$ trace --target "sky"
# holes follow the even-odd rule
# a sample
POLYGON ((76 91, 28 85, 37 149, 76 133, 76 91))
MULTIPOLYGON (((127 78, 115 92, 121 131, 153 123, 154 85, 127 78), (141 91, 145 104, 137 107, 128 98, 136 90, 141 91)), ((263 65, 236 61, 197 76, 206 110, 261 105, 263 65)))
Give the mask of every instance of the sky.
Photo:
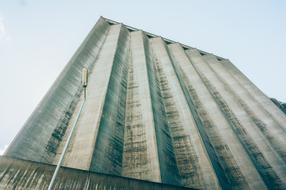
POLYGON ((0 0, 0 112, 0 156, 23 125, 37 105, 51 86, 61 71, 99 18, 101 16, 150 32, 229 59, 268 96, 286 102, 286 89, 284 85, 286 80, 286 63, 285 59, 286 49, 286 1, 282 0, 241 0, 237 1, 221 0, 172 0, 146 0, 142 1, 128 0, 106 0, 102 1, 96 0, 51 0, 47 1, 35 0, 0 0))

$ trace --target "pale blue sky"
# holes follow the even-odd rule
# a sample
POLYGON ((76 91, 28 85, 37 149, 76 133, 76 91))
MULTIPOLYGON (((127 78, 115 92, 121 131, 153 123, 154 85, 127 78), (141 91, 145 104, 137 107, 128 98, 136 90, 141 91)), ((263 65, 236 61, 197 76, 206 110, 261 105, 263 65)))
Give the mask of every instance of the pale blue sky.
POLYGON ((146 0, 142 1, 120 0, 106 0, 102 1, 92 0, 50 0, 46 1, 34 0, 0 0, 0 84, 1 88, 0 99, 0 155, 5 145, 9 144, 13 138, 22 126, 82 41, 101 15, 167 38, 228 58, 260 88, 269 96, 286 102, 286 89, 284 84, 286 80, 286 64, 285 60, 286 46, 286 1, 282 0, 242 0, 238 1, 222 0, 180 0, 175 1, 167 0, 146 0))

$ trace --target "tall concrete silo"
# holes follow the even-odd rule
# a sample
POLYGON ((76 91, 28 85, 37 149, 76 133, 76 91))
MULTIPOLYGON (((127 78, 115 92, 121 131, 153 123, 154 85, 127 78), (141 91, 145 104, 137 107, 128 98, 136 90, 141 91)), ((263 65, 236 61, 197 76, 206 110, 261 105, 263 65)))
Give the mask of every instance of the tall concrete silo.
MULTIPOLYGON (((120 189, 123 183, 115 176, 123 176, 122 180, 138 179, 138 189, 147 189, 144 182, 150 181, 169 185, 159 187, 163 189, 185 187, 201 189, 286 189, 286 118, 284 113, 242 73, 227 59, 193 48, 105 18, 101 17, 87 37, 9 147, 0 164, 4 167, 0 172, 0 186, 13 187, 46 188, 53 166, 57 164, 68 136, 79 112, 83 99, 83 89, 81 85, 81 71, 84 67, 89 69, 89 83, 87 87, 86 102, 78 119, 77 125, 63 162, 65 173, 60 176, 69 175, 69 171, 86 172, 115 177, 114 188, 120 189), (14 166, 23 172, 30 171, 28 178, 14 179, 14 183, 9 183, 9 168, 14 166), (49 173, 49 177, 41 179, 40 176, 49 173), (33 167, 38 168, 35 172, 30 172, 33 167), (27 168, 24 163, 29 163, 31 167, 27 168), (41 169, 38 177, 33 176, 41 169), (48 168, 41 171, 42 166, 48 168)), ((83 179, 78 180, 74 179, 71 188, 80 189, 92 187, 83 179)), ((65 187, 63 181, 58 180, 55 187, 65 187)), ((126 185, 121 189, 129 189, 126 185)), ((102 179, 102 184, 108 183, 102 179)))

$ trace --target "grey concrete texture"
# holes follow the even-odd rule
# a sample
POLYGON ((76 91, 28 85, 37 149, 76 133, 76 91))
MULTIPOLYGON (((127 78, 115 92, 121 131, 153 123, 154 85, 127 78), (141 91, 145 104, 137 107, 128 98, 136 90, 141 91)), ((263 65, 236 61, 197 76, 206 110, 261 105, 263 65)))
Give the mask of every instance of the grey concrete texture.
POLYGON ((229 61, 229 60, 151 34, 101 17, 73 57, 7 150, 6 156, 56 165, 83 99, 83 92, 80 83, 82 67, 87 67, 89 71, 89 83, 87 89, 87 98, 74 135, 64 160, 64 166, 72 168, 145 180, 202 189, 286 189, 286 118, 284 113, 242 73, 229 61))
MULTIPOLYGON (((194 188, 189 188, 170 185, 139 180, 123 177, 92 172, 84 170, 74 169, 64 167, 60 169, 60 171, 53 189, 68 190, 139 190, 191 190, 194 188)), ((45 190, 47 189, 53 173, 55 166, 41 163, 16 159, 12 159, 8 157, 0 157, 0 190, 45 190)))

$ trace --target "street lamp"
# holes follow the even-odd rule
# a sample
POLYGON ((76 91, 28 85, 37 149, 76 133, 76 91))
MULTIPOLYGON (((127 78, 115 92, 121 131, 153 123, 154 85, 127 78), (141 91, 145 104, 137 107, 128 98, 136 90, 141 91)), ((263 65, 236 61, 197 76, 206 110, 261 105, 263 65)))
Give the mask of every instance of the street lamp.
POLYGON ((60 167, 62 163, 67 149, 69 145, 74 132, 76 127, 81 113, 85 103, 86 99, 86 90, 88 83, 88 70, 87 68, 83 68, 82 70, 82 74, 81 83, 83 88, 84 94, 84 98, 82 104, 78 113, 75 121, 71 129, 71 131, 65 144, 64 148, 62 152, 59 160, 49 185, 48 190, 52 190, 53 186, 55 182, 55 180, 58 174, 60 167))

